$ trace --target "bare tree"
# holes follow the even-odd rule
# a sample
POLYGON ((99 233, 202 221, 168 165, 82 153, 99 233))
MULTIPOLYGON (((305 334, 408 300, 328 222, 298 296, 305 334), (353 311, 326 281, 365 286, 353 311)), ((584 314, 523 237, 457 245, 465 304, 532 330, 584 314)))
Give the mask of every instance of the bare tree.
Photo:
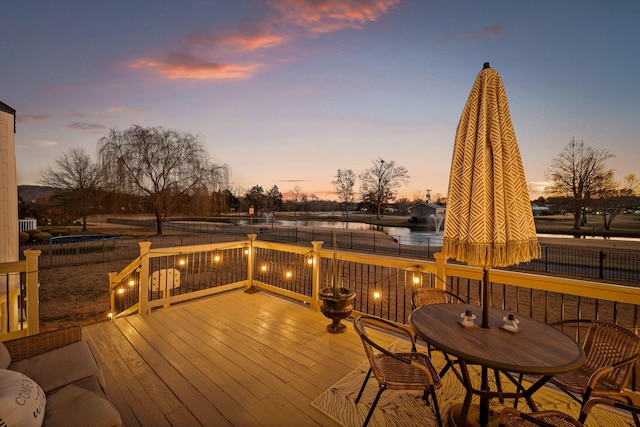
POLYGON ((297 185, 293 188, 292 192, 294 197, 294 204, 295 208, 294 215, 296 215, 300 208, 301 198, 304 194, 302 191, 302 187, 298 185, 297 185))
POLYGON ((408 171, 403 167, 395 165, 395 161, 384 162, 386 161, 380 158, 372 161, 373 166, 359 175, 361 182, 361 192, 364 200, 374 205, 377 209, 377 219, 381 219, 381 210, 383 205, 395 198, 395 189, 407 182, 409 178, 408 171))
POLYGON ((356 178, 354 172, 350 169, 338 169, 334 180, 331 182, 337 194, 340 201, 344 203, 345 211, 345 215, 348 219, 349 205, 354 199, 354 189, 356 178))
POLYGON ((75 216, 80 216, 82 220, 82 231, 87 231, 87 217, 91 201, 99 189, 101 180, 99 167, 81 148, 71 148, 55 161, 57 168, 49 167, 41 172, 40 183, 60 190, 57 196, 66 210, 75 216))
POLYGON ((99 149, 101 164, 107 181, 112 188, 144 194, 151 198, 157 225, 157 233, 162 235, 162 222, 169 214, 168 209, 171 198, 206 188, 218 189, 228 181, 229 170, 226 165, 213 163, 209 158, 199 137, 186 133, 160 127, 145 128, 135 125, 124 131, 111 129, 108 134, 99 140, 99 149))
POLYGON ((635 199, 635 193, 639 185, 638 180, 635 174, 627 174, 620 185, 613 181, 613 175, 611 175, 605 185, 600 188, 596 196, 596 205, 601 213, 603 220, 603 226, 605 230, 610 231, 612 223, 616 216, 632 205, 635 199))
POLYGON ((571 141, 557 157, 553 159, 551 166, 547 173, 547 178, 552 184, 544 189, 553 196, 564 198, 567 202, 567 207, 574 216, 574 230, 580 230, 586 215, 586 208, 595 195, 611 182, 613 172, 606 168, 606 161, 613 156, 607 149, 596 149, 586 145, 582 141, 578 142, 573 138, 571 141))

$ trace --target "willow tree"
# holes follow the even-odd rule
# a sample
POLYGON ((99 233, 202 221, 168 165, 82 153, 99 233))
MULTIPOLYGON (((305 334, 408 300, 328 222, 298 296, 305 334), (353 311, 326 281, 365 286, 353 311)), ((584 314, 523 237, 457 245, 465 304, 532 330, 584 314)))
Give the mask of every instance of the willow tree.
POLYGON ((157 233, 162 235, 162 222, 167 217, 170 203, 173 198, 208 188, 218 189, 227 184, 229 172, 227 165, 214 163, 209 158, 200 137, 187 133, 161 127, 146 128, 135 125, 124 131, 111 129, 108 134, 99 140, 99 154, 105 186, 110 189, 145 195, 151 199, 156 221, 157 233))

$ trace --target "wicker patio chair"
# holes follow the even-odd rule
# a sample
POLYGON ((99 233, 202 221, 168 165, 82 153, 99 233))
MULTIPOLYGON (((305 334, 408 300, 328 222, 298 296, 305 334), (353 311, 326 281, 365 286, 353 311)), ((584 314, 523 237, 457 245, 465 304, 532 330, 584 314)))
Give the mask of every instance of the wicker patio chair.
MULTIPOLYGON (((586 360, 582 367, 577 370, 555 376, 549 381, 581 404, 583 410, 586 403, 593 397, 603 397, 625 402, 632 407, 634 401, 624 392, 633 372, 633 366, 640 357, 640 337, 623 327, 605 321, 580 319, 581 320, 568 320, 552 323, 556 327, 573 336, 582 346, 585 352, 586 360), (586 328, 586 333, 580 332, 586 328)), ((634 420, 638 426, 638 415, 634 413, 634 420)))
POLYGON ((513 408, 503 408, 500 413, 499 424, 500 427, 535 427, 539 426, 548 427, 585 427, 582 423, 567 414, 553 410, 530 413, 525 413, 513 408))
POLYGON ((630 413, 634 417, 635 425, 638 426, 638 421, 636 416, 640 413, 640 407, 626 404, 621 402, 610 399, 604 398, 591 398, 584 406, 580 414, 579 421, 585 423, 587 417, 595 405, 603 405, 612 407, 622 411, 630 413))
MULTIPOLYGON (((425 305, 445 303, 462 303, 464 302, 460 297, 455 294, 440 288, 417 288, 412 294, 412 305, 414 309, 418 308, 425 305)), ((445 366, 440 370, 439 375, 441 379, 450 368, 456 374, 462 382, 462 377, 460 373, 455 370, 454 365, 455 361, 451 359, 445 352, 442 352, 446 362, 445 366)), ((502 392, 502 387, 498 369, 494 370, 494 375, 497 389, 502 392)), ((432 346, 428 344, 427 346, 429 355, 431 358, 432 346)), ((504 399, 500 397, 499 401, 504 404, 504 399)), ((418 338, 416 334, 416 340, 418 338)))
POLYGON ((423 398, 429 406, 429 395, 432 396, 434 412, 437 420, 438 426, 442 426, 442 419, 439 411, 438 402, 435 390, 441 387, 441 381, 429 357, 425 354, 417 352, 413 335, 409 329, 389 321, 373 316, 362 315, 355 318, 353 322, 354 327, 362 341, 370 366, 355 402, 359 402, 368 381, 372 372, 379 384, 379 389, 362 427, 367 426, 383 391, 388 390, 418 390, 423 392, 423 398), (406 335, 411 341, 411 352, 405 353, 394 353, 384 348, 372 340, 367 333, 370 328, 389 330, 395 333, 406 335))
POLYGON ((458 296, 448 291, 438 288, 417 288, 412 294, 412 305, 414 309, 425 305, 441 303, 453 303, 464 302, 458 296))
POLYGON ((584 426, 587 417, 595 405, 606 405, 628 412, 634 415, 640 414, 640 407, 630 405, 610 399, 602 398, 592 398, 586 403, 582 409, 578 420, 568 415, 558 411, 553 410, 530 413, 524 413, 512 408, 503 408, 500 414, 499 427, 532 427, 541 426, 545 427, 552 426, 564 426, 568 427, 579 426, 584 426))
MULTIPOLYGON (((456 295, 443 289, 437 288, 430 288, 419 288, 413 291, 411 301, 414 310, 420 307, 427 305, 445 303, 461 303, 464 301, 456 295)), ((454 361, 450 359, 446 353, 442 352, 443 356, 445 359, 446 363, 439 373, 441 379, 447 371, 452 368, 454 361)), ((427 344, 428 354, 431 358, 433 348, 430 344, 427 344)), ((416 333, 414 336, 417 341, 418 335, 416 333)), ((461 380, 462 378, 457 372, 456 374, 461 380)))

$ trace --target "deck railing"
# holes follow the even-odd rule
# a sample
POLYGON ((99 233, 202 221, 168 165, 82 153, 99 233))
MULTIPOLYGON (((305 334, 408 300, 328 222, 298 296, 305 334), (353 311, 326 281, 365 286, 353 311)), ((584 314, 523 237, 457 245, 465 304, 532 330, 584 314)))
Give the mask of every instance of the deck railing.
POLYGON ((0 263, 0 341, 3 341, 28 335, 39 333, 38 280, 38 258, 40 254, 39 250, 28 249, 24 251, 25 260, 5 263, 0 263))
MULTIPOLYGON (((149 242, 140 242, 140 256, 121 272, 111 274, 112 313, 116 316, 138 311, 144 314, 155 308, 197 297, 240 287, 266 289, 310 305, 314 309, 319 306, 318 290, 331 284, 334 266, 339 266, 340 285, 356 290, 355 311, 373 314, 406 324, 411 308, 411 294, 415 288, 425 286, 446 288, 467 302, 480 304, 482 269, 449 262, 437 253, 434 261, 415 258, 386 256, 327 248, 320 242, 312 242, 307 246, 249 240, 169 248, 152 248, 149 242)), ((640 326, 640 289, 635 287, 495 269, 489 271, 491 305, 549 322, 571 318, 598 318, 621 324, 637 333, 640 326)))
MULTIPOLYGON (((113 316, 123 316, 135 312, 145 315, 152 310, 172 304, 233 289, 243 288, 247 291, 267 290, 305 304, 315 311, 319 309, 319 290, 330 285, 336 267, 340 284, 357 292, 353 310, 406 324, 412 310, 411 295, 418 287, 440 287, 452 292, 471 304, 480 304, 483 273, 480 268, 449 262, 438 252, 434 261, 323 248, 323 242, 310 242, 309 246, 259 241, 252 235, 245 241, 153 249, 150 242, 140 242, 140 255, 119 273, 110 273, 113 316)), ((638 334, 640 326, 640 288, 497 269, 488 271, 490 305, 547 322, 570 319, 598 319, 616 323, 638 334)), ((634 375, 632 390, 638 390, 640 375, 634 375)))

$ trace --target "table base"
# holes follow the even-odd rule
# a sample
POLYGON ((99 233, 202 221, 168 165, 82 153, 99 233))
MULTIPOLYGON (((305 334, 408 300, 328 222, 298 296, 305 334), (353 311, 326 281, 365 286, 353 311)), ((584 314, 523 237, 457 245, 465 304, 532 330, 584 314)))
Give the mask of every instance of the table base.
MULTIPOLYGON (((449 425, 453 427, 471 427, 480 426, 479 421, 479 414, 480 410, 479 405, 475 404, 470 405, 464 424, 459 424, 459 418, 463 403, 458 403, 451 406, 449 413, 449 425)), ((489 422, 488 426, 497 427, 499 423, 499 413, 490 412, 489 417, 489 422)))

